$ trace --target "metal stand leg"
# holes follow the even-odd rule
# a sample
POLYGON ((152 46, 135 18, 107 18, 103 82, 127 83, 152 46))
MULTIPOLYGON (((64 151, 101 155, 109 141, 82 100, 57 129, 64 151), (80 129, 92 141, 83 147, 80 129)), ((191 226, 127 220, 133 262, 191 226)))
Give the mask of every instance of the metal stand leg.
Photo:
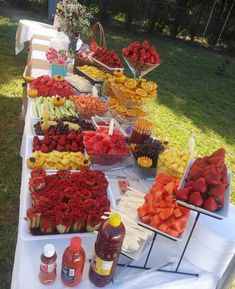
POLYGON ((196 225, 200 216, 200 212, 197 212, 197 214, 192 228, 187 241, 185 245, 184 249, 182 253, 179 261, 176 268, 175 272, 179 272, 178 271, 179 268, 185 253, 191 238, 196 225))
POLYGON ((144 265, 144 268, 146 268, 147 263, 149 259, 151 251, 152 251, 152 248, 157 236, 157 233, 155 232, 151 243, 150 248, 147 255, 144 265))
MULTIPOLYGON (((200 212, 197 212, 197 214, 193 225, 186 243, 175 270, 160 269, 156 269, 156 271, 168 273, 172 273, 186 275, 198 277, 199 275, 200 274, 194 273, 178 271, 181 264, 185 253, 191 238, 194 231, 196 225, 200 216, 200 212)), ((130 264, 131 262, 130 260, 129 263, 125 264, 121 264, 119 263, 116 265, 123 267, 133 268, 138 269, 143 269, 148 270, 152 268, 147 267, 147 264, 155 241, 158 233, 155 231, 154 230, 154 235, 148 252, 144 265, 145 266, 139 266, 130 264)), ((160 233, 159 234, 165 237, 170 239, 170 238, 160 233)), ((143 225, 138 224, 141 226, 143 225)))

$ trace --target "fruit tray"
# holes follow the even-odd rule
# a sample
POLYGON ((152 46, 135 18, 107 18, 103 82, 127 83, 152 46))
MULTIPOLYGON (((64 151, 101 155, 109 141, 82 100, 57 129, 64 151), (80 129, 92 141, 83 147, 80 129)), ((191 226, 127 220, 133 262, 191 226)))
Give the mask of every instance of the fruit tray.
POLYGON ((92 77, 86 73, 79 69, 79 67, 76 67, 75 72, 75 74, 82 76, 89 80, 91 83, 95 85, 96 84, 103 84, 104 81, 102 80, 96 79, 92 77))
POLYGON ((124 68, 112 68, 101 62, 95 58, 91 56, 90 55, 90 59, 97 64, 97 66, 101 68, 102 69, 104 69, 110 72, 116 71, 119 70, 124 70, 124 68))
MULTIPOLYGON (((96 238, 97 235, 93 232, 79 232, 75 233, 71 232, 65 233, 59 234, 61 233, 55 233, 39 234, 35 232, 34 233, 35 235, 32 234, 30 229, 29 229, 27 221, 25 219, 27 210, 31 207, 32 202, 31 198, 29 194, 29 187, 28 183, 30 176, 29 172, 26 176, 27 182, 25 182, 23 198, 22 203, 22 209, 20 212, 20 234, 22 239, 26 241, 38 240, 55 239, 70 238, 75 235, 77 236, 79 235, 82 237, 87 237, 96 238)), ((107 196, 110 202, 110 208, 115 208, 116 205, 114 197, 111 188, 109 183, 107 191, 107 196)), ((48 175, 52 175, 56 173, 54 172, 47 172, 48 175)))
MULTIPOLYGON (((185 232, 187 228, 187 224, 185 229, 184 231, 179 237, 175 237, 164 232, 147 224, 142 222, 138 216, 137 215, 136 221, 137 219, 137 223, 141 226, 161 235, 168 238, 169 239, 176 241, 182 241, 184 237, 185 232)), ((188 221, 187 222, 188 224, 188 221)))
MULTIPOLYGON (((134 260, 138 260, 143 251, 147 250, 147 248, 149 248, 151 240, 152 237, 149 237, 145 240, 141 239, 138 250, 134 251, 130 251, 122 250, 122 255, 126 256, 131 259, 134 260)), ((140 194, 144 194, 141 192, 147 192, 150 188, 152 184, 152 182, 144 182, 140 179, 132 172, 131 175, 130 179, 128 181, 129 184, 132 189, 138 190, 140 194)), ((119 186, 119 180, 126 180, 121 177, 120 178, 116 178, 110 177, 110 179, 107 172, 107 175, 111 189, 113 193, 113 195, 116 200, 116 204, 118 204, 121 198, 126 193, 122 193, 119 186)), ((124 170, 126 171, 120 171, 121 175, 126 175, 125 173, 127 173, 127 175, 130 175, 130 171, 128 170, 124 170)), ((114 175, 114 172, 110 172, 110 174, 114 175)), ((135 221, 134 217, 130 217, 134 219, 132 220, 135 221)), ((129 211, 125 212, 128 213, 129 211)))
MULTIPOLYGON (((75 106, 71 100, 66 100, 66 103, 68 104, 60 106, 58 106, 50 105, 49 113, 51 117, 56 118, 60 118, 68 116, 75 116, 77 117, 78 115, 76 111, 75 106), (70 106, 68 110, 68 106, 66 109, 66 106, 67 105, 70 106)), ((38 105, 33 102, 38 101, 39 98, 35 98, 33 99, 29 98, 29 102, 28 105, 30 120, 32 121, 36 120, 40 120, 42 115, 41 116, 41 111, 43 114, 44 110, 44 105, 43 103, 38 105), (40 107, 40 116, 35 114, 35 109, 37 106, 37 113, 39 113, 39 111, 38 107, 40 107)), ((45 99, 47 99, 46 96, 45 99)))
MULTIPOLYGON (((28 136, 26 140, 26 147, 25 160, 27 160, 32 157, 33 153, 33 149, 32 151, 33 145, 33 140, 34 136, 28 136)), ((85 159, 87 159, 87 155, 85 151, 84 154, 82 154, 78 152, 76 153, 79 154, 85 159)), ((53 169, 48 169, 47 171, 55 172, 57 170, 53 169)), ((41 140, 45 137, 43 136, 38 136, 40 141, 41 140)), ((27 169, 30 170, 27 166, 26 164, 27 169)), ((47 153, 43 154, 46 155, 46 154, 47 153)), ((62 166, 61 169, 63 169, 62 166)))
MULTIPOLYGON (((224 202, 224 207, 219 210, 215 212, 212 212, 205 209, 201 208, 180 200, 177 200, 177 202, 181 205, 190 209, 204 214, 218 219, 222 219, 227 217, 228 215, 229 207, 231 192, 231 179, 232 175, 231 170, 228 169, 227 173, 228 183, 229 184, 225 191, 224 202)), ((182 189, 184 187, 185 181, 193 164, 195 160, 196 159, 191 159, 188 165, 183 177, 179 186, 179 189, 182 189)))

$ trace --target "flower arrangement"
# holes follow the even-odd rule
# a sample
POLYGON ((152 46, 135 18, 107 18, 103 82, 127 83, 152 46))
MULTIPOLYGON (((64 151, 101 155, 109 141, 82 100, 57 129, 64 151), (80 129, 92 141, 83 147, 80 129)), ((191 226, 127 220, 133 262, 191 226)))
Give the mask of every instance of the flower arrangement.
POLYGON ((70 37, 70 38, 75 37, 79 37, 87 35, 88 30, 90 26, 90 21, 92 17, 92 13, 88 12, 86 6, 79 4, 77 0, 62 0, 64 1, 59 1, 56 8, 56 14, 58 18, 59 26, 58 30, 62 31, 70 37))
POLYGON ((50 47, 47 53, 46 54, 47 59, 50 64, 63 65, 65 65, 67 61, 67 54, 65 50, 57 50, 51 47, 50 47))

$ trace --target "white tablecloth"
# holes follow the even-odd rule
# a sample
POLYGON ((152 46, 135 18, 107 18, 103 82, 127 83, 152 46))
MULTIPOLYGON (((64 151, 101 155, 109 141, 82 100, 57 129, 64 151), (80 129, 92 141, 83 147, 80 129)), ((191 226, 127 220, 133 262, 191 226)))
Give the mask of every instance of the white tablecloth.
MULTIPOLYGON (((29 111, 26 113, 24 134, 22 143, 21 154, 23 163, 22 178, 20 201, 19 226, 18 236, 12 280, 11 289, 42 289, 46 287, 40 283, 38 277, 40 257, 43 247, 47 243, 54 243, 58 256, 58 276, 54 284, 47 286, 47 288, 60 289, 64 289, 65 287, 60 280, 60 267, 63 250, 68 246, 71 235, 60 236, 59 240, 49 236, 47 240, 37 240, 27 241, 22 238, 22 227, 25 221, 23 220, 24 214, 23 209, 25 199, 28 193, 28 172, 25 162, 25 141, 32 133, 30 123, 30 116, 29 111)), ((177 289, 215 289, 219 277, 216 272, 206 272, 197 267, 192 264, 193 260, 188 260, 184 258, 180 269, 189 272, 193 272, 200 273, 199 277, 194 277, 185 275, 177 274, 154 272, 149 275, 143 275, 139 274, 143 270, 131 269, 125 269, 125 277, 129 276, 130 281, 120 284, 111 284, 104 288, 131 288, 136 289, 140 288, 177 289)), ((157 237, 149 262, 149 266, 155 266, 173 259, 177 260, 182 251, 183 246, 191 227, 194 216, 191 216, 190 223, 187 227, 185 235, 185 240, 181 242, 175 242, 160 236, 157 237)), ((84 289, 95 288, 88 279, 88 271, 89 265, 88 261, 92 254, 94 243, 96 237, 83 237, 81 234, 84 250, 85 248, 87 259, 82 282, 79 286, 84 289)), ((23 33, 21 36, 20 46, 17 47, 19 52, 22 47, 23 43, 31 39, 34 33, 38 33, 38 29, 34 29, 39 25, 45 28, 39 32, 48 35, 49 31, 54 31, 44 27, 43 23, 20 21, 20 25, 23 25, 23 33)), ((130 184, 138 189, 146 190, 150 184, 139 182, 133 182, 130 184)), ((122 175, 131 175, 136 174, 130 169, 118 172, 122 175)), ((145 251, 136 264, 144 263, 145 258, 145 251)), ((35 68, 32 76, 38 76, 41 72, 35 68)), ((111 182, 111 186, 115 196, 116 187, 111 182)), ((35 52, 31 55, 41 55, 35 52)), ((210 239, 207 243, 210 244, 210 239)))
POLYGON ((23 50, 25 43, 31 41, 32 37, 36 34, 39 35, 43 35, 47 37, 54 37, 56 33, 57 29, 54 26, 34 21, 26 20, 20 20, 16 34, 15 54, 16 53, 17 54, 23 50))

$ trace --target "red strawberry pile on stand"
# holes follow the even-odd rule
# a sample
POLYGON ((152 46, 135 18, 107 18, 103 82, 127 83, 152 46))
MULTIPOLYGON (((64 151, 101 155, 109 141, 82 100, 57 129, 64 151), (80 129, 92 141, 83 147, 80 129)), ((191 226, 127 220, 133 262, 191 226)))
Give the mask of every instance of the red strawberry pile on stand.
POLYGON ((150 64, 154 65, 156 64, 160 64, 160 57, 155 48, 155 46, 150 46, 147 40, 144 40, 142 44, 138 41, 134 42, 136 43, 132 43, 127 47, 123 48, 122 51, 124 57, 128 58, 128 59, 133 67, 143 66, 144 68, 143 64, 150 64))
POLYGON ((195 206, 200 207, 212 212, 216 211, 222 208, 224 204, 224 199, 225 191, 228 186, 227 168, 225 164, 225 151, 222 147, 219 150, 215 151, 212 155, 201 158, 196 159, 191 168, 185 182, 184 188, 177 191, 176 193, 176 197, 181 200, 189 203, 195 206))
POLYGON ((108 163, 109 164, 113 164, 123 160, 123 158, 129 155, 129 150, 124 136, 118 129, 114 129, 112 136, 108 134, 109 130, 108 128, 101 128, 96 131, 83 131, 84 139, 84 144, 87 151, 91 158, 93 163, 104 164, 108 163))
POLYGON ((45 132, 44 138, 40 140, 38 136, 34 136, 33 141, 33 151, 37 151, 40 150, 45 153, 52 152, 50 151, 56 150, 61 152, 65 151, 72 152, 80 152, 84 153, 83 134, 79 131, 70 130, 68 133, 63 135, 58 133, 57 131, 52 128, 51 129, 47 129, 45 132))
POLYGON ((103 172, 94 170, 81 170, 80 172, 72 173, 66 170, 60 170, 55 174, 47 175, 45 171, 41 169, 35 169, 31 171, 31 176, 29 182, 30 195, 32 200, 32 206, 27 210, 26 217, 31 233, 35 235, 59 233, 63 234, 70 232, 84 232, 97 230, 101 222, 101 217, 105 212, 110 211, 110 202, 107 195, 108 182, 103 172))
POLYGON ((91 56, 94 58, 107 66, 111 68, 123 68, 123 65, 122 65, 120 60, 118 56, 113 49, 109 50, 107 48, 103 48, 97 47, 95 50, 93 55, 91 56))
POLYGON ((174 237, 179 237, 184 231, 189 215, 190 210, 181 206, 174 200, 173 196, 177 190, 180 180, 170 176, 160 173, 157 177, 155 182, 148 193, 144 196, 145 202, 142 206, 137 209, 138 214, 142 222, 160 230, 165 233, 170 235, 174 237))
POLYGON ((36 89, 38 92, 38 96, 43 96, 45 97, 58 95, 62 97, 69 98, 70 95, 74 95, 74 92, 72 88, 68 82, 61 76, 56 76, 53 78, 47 75, 43 75, 31 81, 30 86, 31 89, 36 89))

